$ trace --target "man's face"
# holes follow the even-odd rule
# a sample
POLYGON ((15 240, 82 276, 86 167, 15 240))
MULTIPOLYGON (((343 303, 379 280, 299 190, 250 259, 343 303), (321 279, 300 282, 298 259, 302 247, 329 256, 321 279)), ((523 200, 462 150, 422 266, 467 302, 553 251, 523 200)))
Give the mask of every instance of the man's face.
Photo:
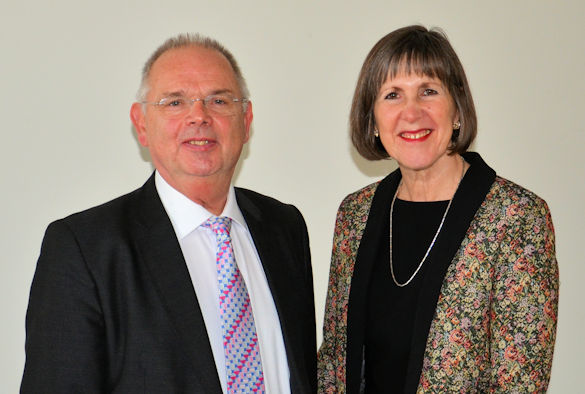
MULTIPOLYGON (((149 149, 155 167, 167 182, 181 192, 195 181, 203 181, 207 184, 229 183, 234 171, 243 146, 249 138, 249 130, 253 116, 250 102, 244 113, 241 103, 237 103, 238 111, 229 115, 218 115, 204 106, 203 101, 196 101, 188 110, 180 114, 169 114, 162 106, 134 103, 131 110, 131 117, 141 144, 149 149)), ((242 97, 234 72, 226 58, 217 51, 199 47, 186 47, 167 51, 156 60, 151 69, 148 81, 149 91, 146 98, 147 102, 159 102, 162 98, 179 95, 188 98, 204 98, 212 94, 226 93, 236 98, 242 97)))

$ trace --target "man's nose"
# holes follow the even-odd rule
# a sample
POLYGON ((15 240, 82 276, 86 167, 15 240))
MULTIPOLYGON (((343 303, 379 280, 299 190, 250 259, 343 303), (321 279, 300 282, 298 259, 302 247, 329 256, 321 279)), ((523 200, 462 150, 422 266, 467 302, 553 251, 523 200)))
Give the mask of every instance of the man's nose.
POLYGON ((190 102, 189 110, 187 114, 187 118, 190 123, 210 123, 211 118, 209 114, 209 111, 202 99, 197 99, 190 102))

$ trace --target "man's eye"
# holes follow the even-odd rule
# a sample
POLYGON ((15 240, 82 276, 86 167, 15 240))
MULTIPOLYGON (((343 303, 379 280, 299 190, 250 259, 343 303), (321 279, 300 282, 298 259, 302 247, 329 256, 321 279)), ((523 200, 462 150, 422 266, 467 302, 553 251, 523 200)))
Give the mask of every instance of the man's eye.
POLYGON ((219 96, 211 96, 209 100, 210 104, 214 105, 215 106, 221 106, 226 105, 230 102, 229 101, 227 97, 219 96))
POLYGON ((185 104, 186 100, 182 98, 178 97, 169 97, 161 99, 158 103, 158 105, 163 108, 176 108, 181 107, 185 104))
POLYGON ((169 99, 166 104, 166 106, 171 107, 176 107, 181 106, 184 104, 185 100, 184 99, 176 98, 172 98, 174 99, 169 99))

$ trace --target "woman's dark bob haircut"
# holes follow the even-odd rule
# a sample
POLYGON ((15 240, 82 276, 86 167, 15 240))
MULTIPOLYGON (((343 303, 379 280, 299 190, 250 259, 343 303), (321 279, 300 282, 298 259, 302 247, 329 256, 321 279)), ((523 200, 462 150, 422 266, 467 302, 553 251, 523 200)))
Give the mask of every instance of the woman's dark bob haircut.
POLYGON ((401 28, 390 33, 377 42, 366 58, 362 67, 354 94, 350 116, 350 131, 352 142, 359 153, 368 160, 378 160, 390 157, 379 140, 374 134, 375 125, 374 104, 380 88, 388 77, 392 78, 403 72, 407 74, 413 73, 439 79, 448 90, 455 104, 461 125, 459 133, 454 132, 451 145, 449 148, 450 154, 465 152, 475 138, 477 131, 477 119, 472 97, 465 73, 459 59, 444 33, 436 28, 429 30, 419 24, 401 28))

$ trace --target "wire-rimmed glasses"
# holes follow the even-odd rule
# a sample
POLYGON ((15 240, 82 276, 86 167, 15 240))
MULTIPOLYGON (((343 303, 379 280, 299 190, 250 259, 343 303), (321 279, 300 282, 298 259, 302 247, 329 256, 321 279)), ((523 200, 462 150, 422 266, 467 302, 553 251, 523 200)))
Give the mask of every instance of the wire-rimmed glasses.
POLYGON ((244 105, 249 102, 249 98, 237 98, 227 93, 213 94, 203 98, 190 98, 180 95, 174 95, 162 98, 158 101, 154 102, 141 101, 140 103, 144 105, 149 104, 159 108, 166 116, 181 116, 187 114, 191 109, 195 102, 201 101, 203 105, 209 113, 221 116, 231 116, 237 114, 238 111, 242 111, 240 104, 244 105))

